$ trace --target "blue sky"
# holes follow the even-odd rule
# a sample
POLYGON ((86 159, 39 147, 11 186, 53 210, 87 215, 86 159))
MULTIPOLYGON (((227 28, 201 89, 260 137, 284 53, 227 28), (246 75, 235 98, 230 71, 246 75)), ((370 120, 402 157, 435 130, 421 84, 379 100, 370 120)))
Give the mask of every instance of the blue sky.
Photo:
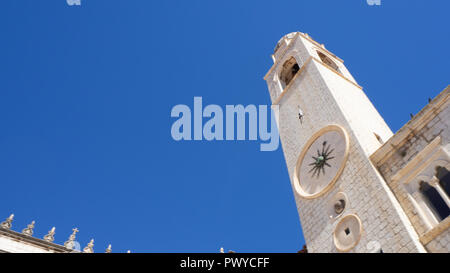
POLYGON ((6 218, 11 212, 16 214, 13 229, 20 231, 32 220, 36 220, 35 236, 40 237, 56 225, 56 243, 64 243, 74 226, 79 228, 78 239, 83 247, 93 237, 96 251, 102 252, 110 242, 116 252, 217 252, 220 246, 240 252, 296 252, 304 245, 301 229, 281 148, 274 152, 259 152, 259 142, 176 142, 170 137, 171 109, 176 104, 193 105, 193 96, 203 96, 203 104, 271 104, 263 77, 272 64, 270 56, 276 43, 284 34, 294 31, 306 32, 344 60, 347 67, 394 131, 409 120, 409 113, 416 113, 448 84, 450 30, 448 20, 449 1, 402 0, 382 1, 382 6, 368 6, 364 0, 342 1, 309 0, 281 1, 198 1, 82 0, 81 7, 68 6, 65 0, 3 0, 0 12, 0 179, 1 183, 0 218, 6 218))

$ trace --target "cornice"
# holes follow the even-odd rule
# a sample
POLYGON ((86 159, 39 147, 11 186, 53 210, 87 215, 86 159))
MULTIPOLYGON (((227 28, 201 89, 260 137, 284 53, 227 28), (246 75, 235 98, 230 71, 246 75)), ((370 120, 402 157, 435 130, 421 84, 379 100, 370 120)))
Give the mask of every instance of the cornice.
POLYGON ((428 124, 429 121, 434 118, 437 113, 441 112, 443 108, 450 104, 450 85, 449 85, 417 114, 408 122, 401 128, 387 141, 376 151, 370 156, 371 161, 378 166, 383 163, 400 147, 408 140, 408 136, 416 131, 418 131, 428 124))
POLYGON ((2 235, 6 237, 11 238, 15 240, 20 241, 42 248, 52 250, 59 253, 68 253, 73 251, 69 250, 63 246, 48 242, 41 239, 25 235, 12 230, 6 229, 0 227, 0 235, 2 235))

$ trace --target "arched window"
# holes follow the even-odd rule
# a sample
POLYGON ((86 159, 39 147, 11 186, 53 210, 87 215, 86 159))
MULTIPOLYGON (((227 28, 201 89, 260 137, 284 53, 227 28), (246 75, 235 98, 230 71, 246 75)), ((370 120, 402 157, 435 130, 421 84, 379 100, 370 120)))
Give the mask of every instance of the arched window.
POLYGON ((319 51, 318 50, 318 55, 323 63, 327 65, 336 71, 336 72, 340 73, 340 71, 338 67, 335 62, 332 61, 331 58, 330 58, 323 53, 319 51))
POLYGON ((448 196, 450 197, 450 173, 446 168, 438 166, 436 169, 436 176, 439 180, 439 183, 440 185, 447 195, 448 196))
POLYGON ((441 221, 450 215, 450 210, 446 203, 445 202, 436 189, 429 185, 427 182, 421 181, 419 185, 419 190, 424 197, 424 198, 430 209, 431 209, 438 220, 439 221, 441 221))
POLYGON ((283 65, 282 70, 280 74, 280 80, 282 84, 283 89, 287 86, 288 86, 291 81, 300 69, 299 65, 294 57, 292 57, 286 61, 283 65))

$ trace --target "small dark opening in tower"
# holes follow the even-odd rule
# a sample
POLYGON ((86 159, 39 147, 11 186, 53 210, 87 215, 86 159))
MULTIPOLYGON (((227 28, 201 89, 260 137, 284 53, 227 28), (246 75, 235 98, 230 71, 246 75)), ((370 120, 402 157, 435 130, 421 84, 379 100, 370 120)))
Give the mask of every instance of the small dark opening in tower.
POLYGON ((400 151, 398 152, 401 157, 405 157, 407 154, 407 148, 403 148, 402 150, 398 150, 400 151))
POLYGON ((292 68, 292 74, 295 75, 299 70, 300 69, 298 64, 296 63, 295 63, 292 68))
POLYGON ((428 204, 431 209, 434 213, 440 222, 441 221, 450 215, 450 210, 449 208, 436 189, 427 183, 421 180, 419 189, 422 194, 425 198, 425 200, 428 204))
POLYGON ((280 74, 280 78, 283 88, 284 89, 292 80, 299 71, 300 67, 294 57, 292 57, 286 61, 283 65, 283 66, 282 70, 280 74))
POLYGON ((336 214, 338 215, 342 213, 344 211, 345 207, 345 200, 341 199, 337 201, 334 205, 334 209, 336 214))
POLYGON ((348 228, 345 229, 345 234, 348 235, 350 234, 350 229, 348 228))

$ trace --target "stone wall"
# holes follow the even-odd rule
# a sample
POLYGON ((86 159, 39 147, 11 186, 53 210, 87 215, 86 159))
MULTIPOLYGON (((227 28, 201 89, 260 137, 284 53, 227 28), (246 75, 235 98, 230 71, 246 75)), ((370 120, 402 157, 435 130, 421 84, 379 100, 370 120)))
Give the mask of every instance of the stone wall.
POLYGON ((414 198, 418 193, 411 194, 410 186, 407 186, 417 177, 421 177, 427 164, 434 161, 438 160, 442 161, 442 158, 435 158, 437 151, 441 151, 444 156, 450 152, 449 146, 450 140, 450 94, 450 88, 447 88, 404 126, 387 142, 377 151, 371 157, 372 161, 377 167, 398 200, 402 207, 428 251, 433 252, 450 252, 450 232, 449 228, 450 222, 448 218, 437 226, 429 224, 421 211, 422 210, 414 198))

